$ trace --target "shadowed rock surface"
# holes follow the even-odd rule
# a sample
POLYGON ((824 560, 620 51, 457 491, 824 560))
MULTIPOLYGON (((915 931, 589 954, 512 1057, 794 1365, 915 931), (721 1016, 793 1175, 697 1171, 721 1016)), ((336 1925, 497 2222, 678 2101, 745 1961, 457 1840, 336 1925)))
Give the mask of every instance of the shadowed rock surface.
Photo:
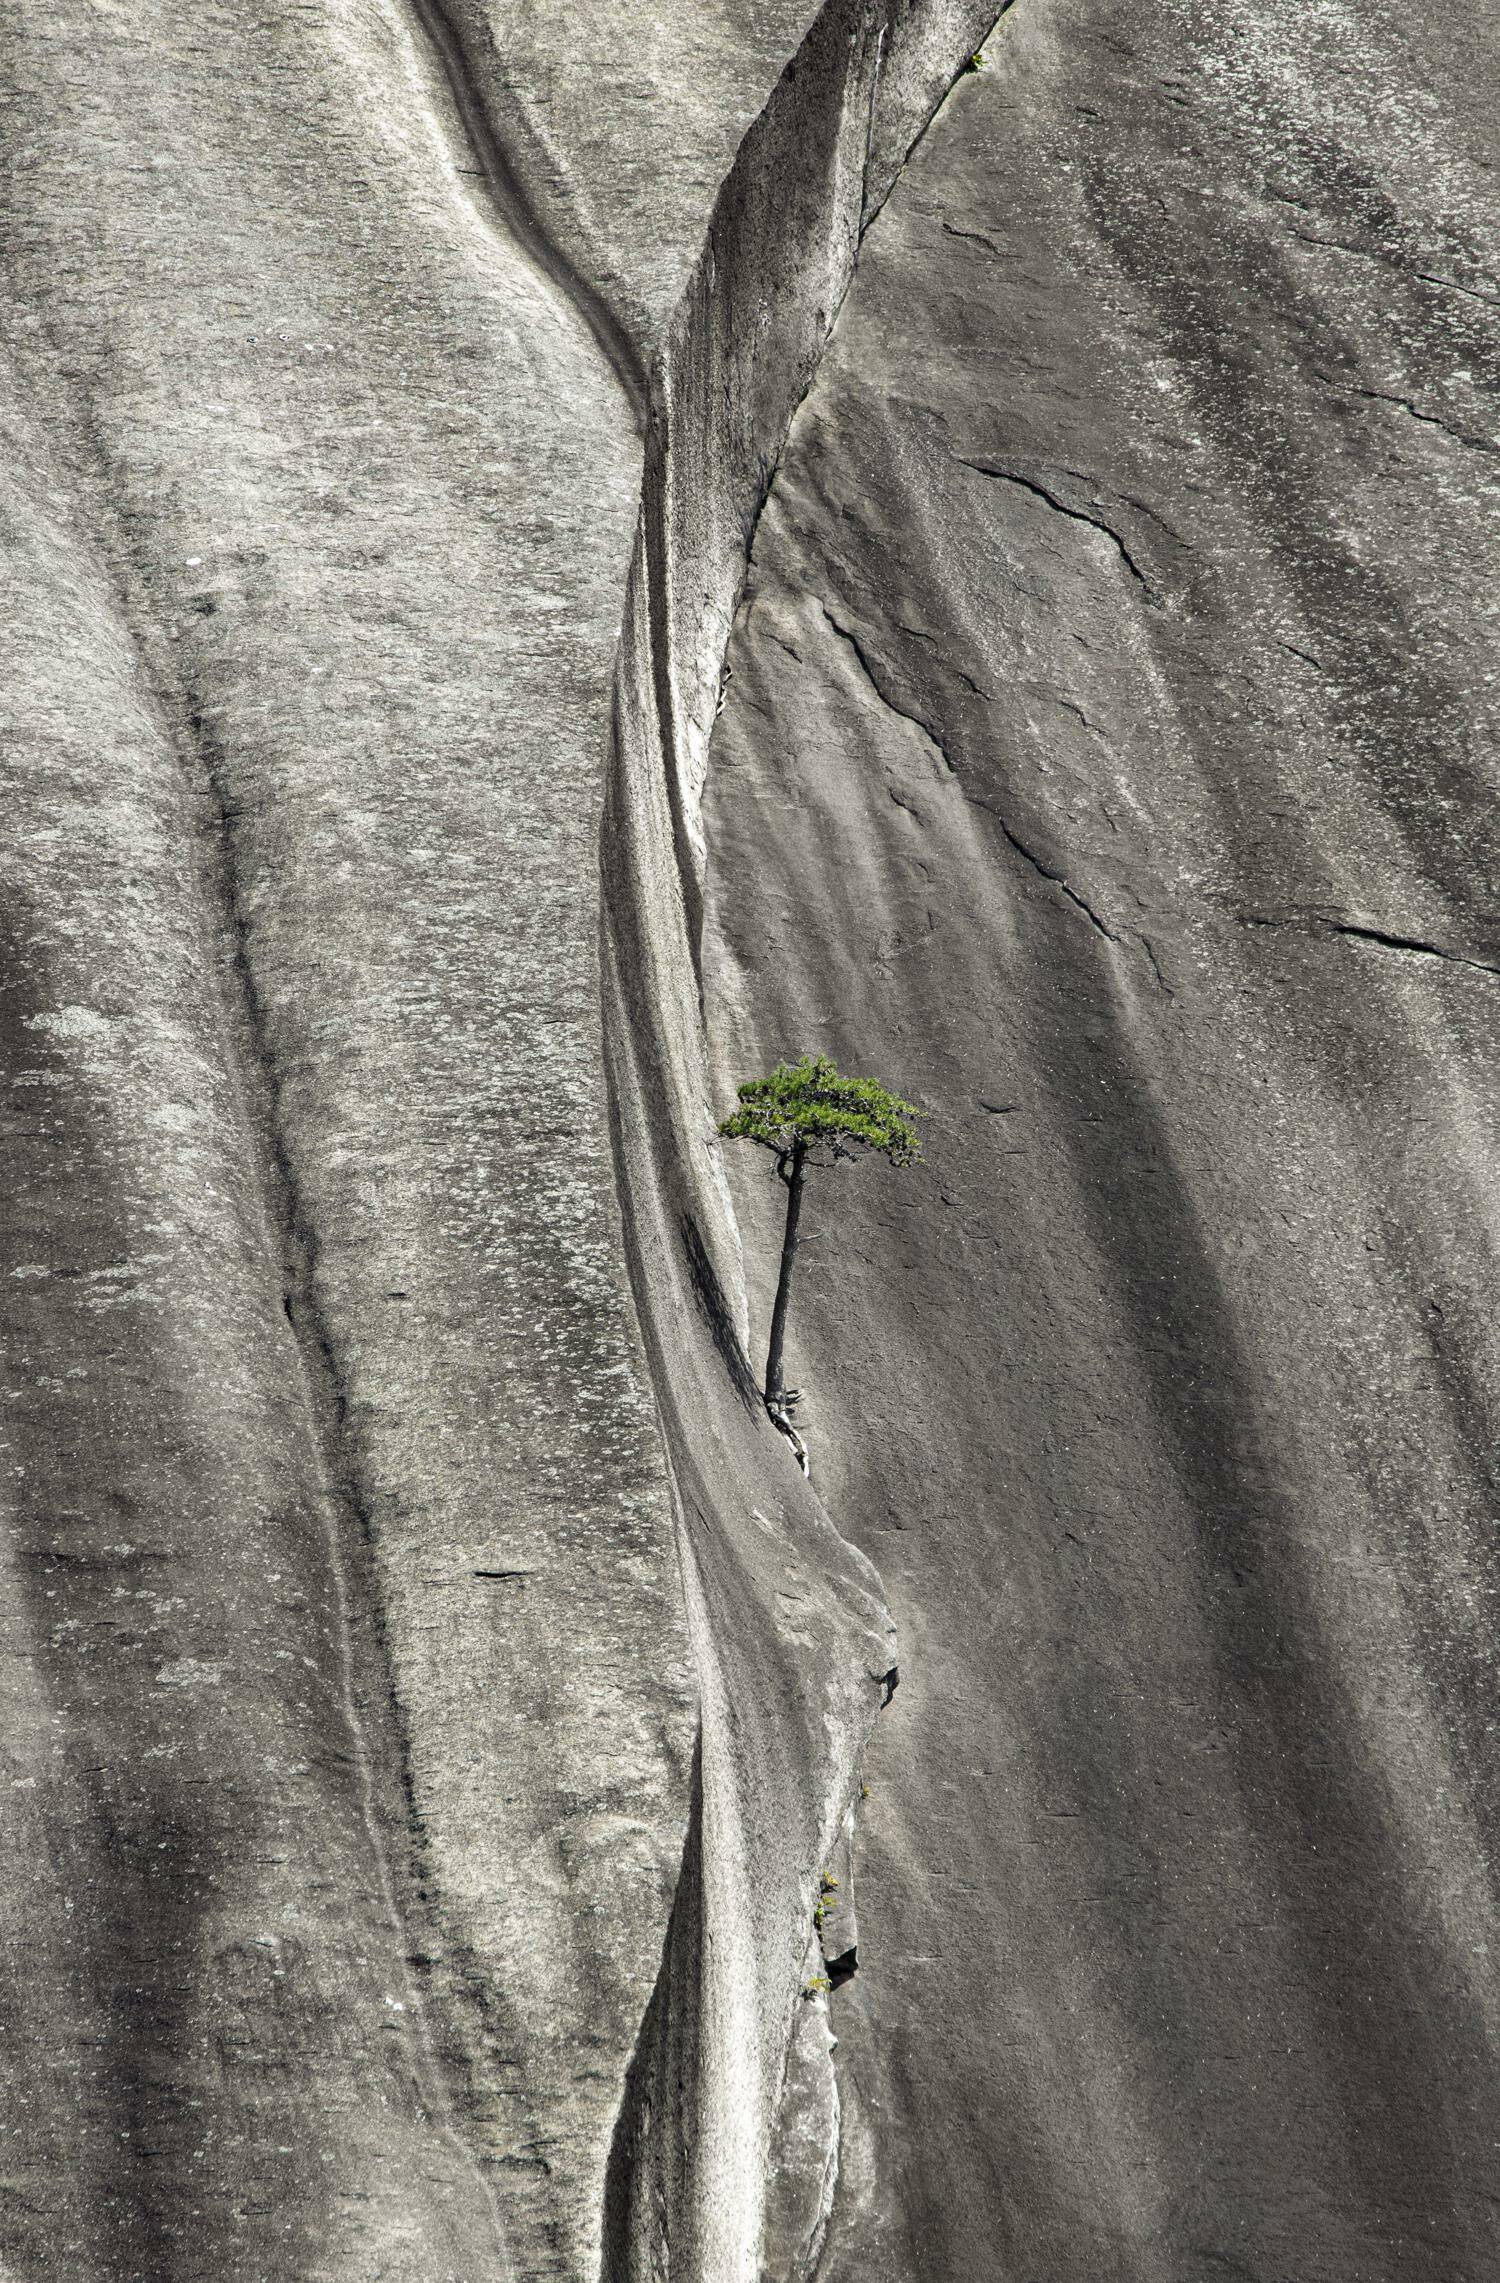
MULTIPOLYGON (((708 773, 706 974, 720 1087, 786 1053, 821 1050, 932 1105, 928 1171, 824 1175, 809 1197, 823 1249, 794 1306, 792 1345, 822 1495, 879 1565, 902 1631, 901 1690, 877 1731, 858 1851, 862 1970, 832 2001, 845 2122, 824 2278, 1474 2279, 1495 2270, 1496 2218, 1494 1227, 1500 1060, 1491 604, 1496 584, 1496 64, 1493 23, 1469 9, 1028 5, 955 94, 882 214, 761 518, 708 773)), ((733 1178, 764 1323, 781 1193, 738 1165, 733 1178)))
POLYGON ((538 11, 464 0, 174 10, 61 3, 4 10, 0 278, 6 321, 0 999, 4 1118, 6 1877, 0 1881, 0 2266, 32 2280, 597 2278, 1476 2276, 1493 2265, 1486 1426, 1496 937, 1486 768, 1473 744, 1492 563, 1493 28, 1455 7, 1407 30, 1362 11, 1021 5, 945 106, 994 0, 840 0, 538 11), (817 1044, 934 1102, 932 1171, 830 1192, 828 1271, 799 1291, 793 1333, 816 1404, 811 1487, 765 1420, 754 1384, 775 1230, 711 1138, 734 1076, 817 1044))

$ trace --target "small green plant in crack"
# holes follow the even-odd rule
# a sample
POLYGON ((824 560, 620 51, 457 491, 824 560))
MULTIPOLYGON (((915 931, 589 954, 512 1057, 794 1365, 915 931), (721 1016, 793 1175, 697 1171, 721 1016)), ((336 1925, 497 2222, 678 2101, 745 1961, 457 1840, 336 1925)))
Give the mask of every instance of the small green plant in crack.
POLYGON ((804 1985, 803 1997, 810 2000, 829 1992, 832 1986, 830 1979, 825 1975, 820 1974, 812 1976, 804 1985))
POLYGON ((784 1383, 783 1353, 792 1271, 797 1251, 804 1176, 808 1169, 830 1167, 862 1150, 884 1156, 891 1165, 901 1168, 922 1160, 917 1106, 893 1095, 873 1080, 845 1077, 829 1058, 803 1056, 794 1064, 779 1064, 770 1075, 738 1086, 739 1108, 718 1126, 721 1137, 751 1141, 769 1150, 787 1194, 781 1261, 770 1327, 763 1400, 770 1419, 791 1443, 803 1474, 810 1472, 806 1449, 791 1417, 801 1394, 784 1383))
POLYGON ((814 1924, 820 1935, 827 1917, 838 1909, 837 1893, 839 1881, 826 1872, 822 1876, 819 1896, 814 1908, 813 1916, 814 1924))
POLYGON ((974 73, 986 68, 986 58, 983 50, 973 52, 963 67, 965 73, 974 73))

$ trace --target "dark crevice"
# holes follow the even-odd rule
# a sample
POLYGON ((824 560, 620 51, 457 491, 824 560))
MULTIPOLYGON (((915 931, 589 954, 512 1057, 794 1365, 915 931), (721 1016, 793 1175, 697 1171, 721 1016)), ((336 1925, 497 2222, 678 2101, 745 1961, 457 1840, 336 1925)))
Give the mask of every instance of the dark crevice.
POLYGON ((423 29, 446 82, 481 177, 504 226, 538 268, 557 285, 589 329, 625 393, 638 431, 645 431, 650 394, 640 354, 613 310, 544 229, 489 117, 483 99, 475 85, 465 43, 442 0, 411 0, 412 12, 423 29))
POLYGON ((942 226, 944 233, 964 241, 979 244, 997 259, 1003 259, 1002 251, 989 236, 983 233, 962 229, 944 220, 942 226))
POLYGON ((1169 998, 1175 998, 1175 993, 1167 982, 1160 966, 1153 946, 1149 938, 1139 931, 1135 931, 1136 937, 1146 957, 1156 981, 1163 994, 1169 998))
POLYGON ((1500 308, 1500 297, 1484 293, 1434 273, 1418 271, 1411 273, 1420 281, 1464 296, 1491 308, 1500 308))
POLYGON ((1404 270, 1405 266, 1397 257, 1380 249, 1363 247, 1344 240, 1321 236, 1310 232, 1294 229, 1288 234, 1300 242, 1340 251, 1355 257, 1372 261, 1404 270))
POLYGON ((1500 446, 1486 439, 1471 435, 1438 416, 1423 411, 1404 395, 1358 387, 1353 387, 1351 393, 1369 400, 1395 405, 1421 424, 1434 426, 1466 448, 1490 454, 1500 452, 1500 446))
POLYGON ((1097 516, 1069 505, 1042 484, 1013 470, 988 462, 975 461, 955 452, 953 456, 962 465, 990 479, 1009 483, 1026 492, 1068 519, 1087 525, 1110 541, 1127 570, 1151 600, 1158 600, 1152 584, 1135 560, 1126 542, 1112 526, 1097 516))
POLYGON ((1490 308, 1500 307, 1500 297, 1482 292, 1436 273, 1410 269, 1400 256, 1375 248, 1360 246, 1344 240, 1319 236, 1309 232, 1294 230, 1290 234, 1301 242, 1340 251, 1355 257, 1379 263, 1413 280, 1459 294, 1490 308))
POLYGON ((926 719, 897 704, 883 685, 858 637, 840 622, 826 606, 820 604, 823 616, 835 633, 852 651, 867 681, 884 707, 919 730, 936 751, 948 772, 956 774, 956 769, 943 740, 926 719))
POLYGON ((1257 913, 1238 914, 1241 924, 1248 927, 1309 932, 1318 931, 1369 943, 1415 956, 1432 958, 1487 974, 1500 975, 1500 966, 1451 948, 1366 925, 1313 915, 1301 920, 1257 913))
MULTIPOLYGON (((673 836, 675 865, 683 897, 686 931, 700 1009, 703 1003, 701 952, 703 892, 686 808, 671 667, 673 622, 669 532, 670 496, 665 465, 667 436, 662 424, 662 464, 646 472, 640 530, 646 604, 652 696, 673 836)), ((617 720, 610 733, 613 746, 621 742, 617 720)), ((618 686, 612 703, 619 707, 618 686)))
POLYGON ((1500 454, 1500 444, 1459 429, 1441 417, 1422 410, 1413 400, 1403 394, 1372 389, 1343 380, 1327 373, 1317 372, 1314 376, 1327 386, 1344 390, 1348 395, 1396 407, 1421 424, 1435 427, 1465 448, 1490 455, 1500 454))
POLYGON ((1102 740, 1104 735, 1090 719, 1082 706, 1075 701, 1064 697, 1055 692, 1048 692, 1054 703, 1064 710, 1074 715, 1089 733, 1102 740))
POLYGON ((1083 896, 1078 893, 1062 875, 1050 867, 1021 840, 995 805, 965 786, 965 797, 992 817, 1008 845, 1044 880, 1060 889, 1063 894, 1088 920, 1098 933, 1112 943, 1119 943, 1118 935, 1083 896))
MULTIPOLYGON (((1042 878, 1059 889, 1107 941, 1118 942, 1118 935, 1060 873, 1051 868, 1022 841, 995 805, 965 783, 940 736, 924 718, 897 704, 884 687, 858 637, 829 611, 826 605, 819 604, 823 615, 834 632, 849 646, 871 688, 886 710, 915 727, 930 743, 970 803, 993 817, 1008 845, 1042 878)), ((919 813, 893 792, 892 797, 915 816, 919 813)))
MULTIPOLYGON (((818 378, 823 358, 854 282, 864 238, 901 175, 936 124, 953 93, 970 69, 967 58, 954 72, 928 119, 906 147, 904 156, 880 200, 872 206, 869 201, 868 176, 869 151, 867 146, 866 169, 858 234, 848 274, 827 317, 821 347, 788 414, 779 443, 765 465, 760 494, 746 524, 744 570, 731 629, 737 617, 751 565, 758 526, 773 487, 787 440, 818 378)), ((1015 0, 1001 0, 987 36, 992 36, 1015 0)))
MULTIPOLYGON (((1187 546, 1181 535, 1153 506, 1135 494, 1119 491, 1113 494, 1121 503, 1142 515, 1155 525, 1179 548, 1187 546)), ((1068 469, 1063 471, 1073 480, 1089 485, 1094 480, 1082 471, 1068 469)))
POLYGON ((689 1280, 697 1306, 738 1400, 749 1416, 757 1416, 763 1405, 761 1392, 740 1338, 734 1316, 696 1218, 690 1212, 682 1212, 678 1223, 689 1280))
POLYGON ((866 132, 860 207, 860 232, 861 238, 869 216, 869 180, 874 138, 877 105, 884 62, 887 31, 883 26, 878 35, 874 66, 872 71, 867 110, 866 132))
MULTIPOLYGON (((961 681, 970 692, 988 703, 991 699, 992 693, 986 689, 969 673, 949 659, 938 655, 936 661, 943 670, 961 681)), ((939 651, 937 637, 925 630, 897 621, 897 631, 928 646, 934 652, 939 651)))
POLYGON ((1490 454, 1500 453, 1500 446, 1486 439, 1471 435, 1438 416, 1423 411, 1404 395, 1356 387, 1350 392, 1367 400, 1391 404, 1401 409, 1419 423, 1435 427, 1466 448, 1490 454))

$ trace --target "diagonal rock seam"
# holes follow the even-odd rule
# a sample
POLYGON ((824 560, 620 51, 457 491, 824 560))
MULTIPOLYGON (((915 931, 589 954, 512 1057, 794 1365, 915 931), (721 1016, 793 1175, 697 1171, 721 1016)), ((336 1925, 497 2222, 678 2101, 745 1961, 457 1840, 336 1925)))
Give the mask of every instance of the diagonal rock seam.
POLYGON ((1421 410, 1412 399, 1402 394, 1357 387, 1350 392, 1369 401, 1389 404, 1403 411, 1420 424, 1435 427, 1465 448, 1488 454, 1495 454, 1500 448, 1487 439, 1474 436, 1438 416, 1421 410))
POLYGON ((1408 396, 1402 393, 1369 388, 1341 380, 1332 374, 1316 370, 1315 377, 1326 386, 1367 401, 1389 405, 1401 410, 1419 424, 1436 428, 1465 449, 1493 456, 1500 451, 1500 446, 1485 438, 1475 436, 1439 416, 1423 410, 1408 396))
MULTIPOLYGON (((1422 939, 1410 937, 1368 925, 1311 914, 1300 925, 1304 928, 1368 943, 1410 955, 1436 959, 1486 974, 1500 975, 1500 965, 1478 959, 1469 954, 1422 939)), ((1265 914, 1249 913, 1240 915, 1241 923, 1248 927, 1278 930, 1296 930, 1300 922, 1295 918, 1281 918, 1265 914)))
POLYGON ((1340 251, 1355 257, 1380 263, 1420 282, 1453 292, 1489 307, 1500 307, 1500 297, 1482 292, 1441 275, 1423 270, 1407 270, 1399 257, 1378 248, 1358 246, 1349 241, 1325 237, 1294 229, 1289 234, 1300 242, 1340 251))
POLYGON ((996 259, 1003 259, 1000 249, 986 233, 967 230, 944 220, 942 226, 944 233, 955 238, 982 246, 996 259))
POLYGON ((1059 888, 1066 899, 1079 910, 1100 935, 1110 942, 1119 942, 1119 936, 1080 893, 1059 873, 1047 865, 1021 840, 994 804, 970 793, 970 800, 993 817, 1006 843, 1045 881, 1059 888))
POLYGON ((1154 587, 1135 560, 1125 541, 1113 527, 1099 517, 1069 505, 1041 483, 1018 472, 992 463, 972 460, 954 453, 960 464, 989 479, 1007 483, 1026 492, 1059 514, 1096 530, 1110 542, 1127 570, 1142 588, 1148 599, 1157 600, 1154 587))
MULTIPOLYGON (((1047 883, 1060 889, 1064 897, 1110 942, 1119 942, 1119 936, 1065 877, 1050 867, 1019 837, 995 804, 980 797, 964 784, 943 740, 924 718, 896 704, 885 689, 859 639, 824 606, 820 605, 824 619, 850 648, 871 688, 884 707, 898 718, 913 725, 933 747, 947 771, 958 779, 965 798, 993 818, 1008 846, 1047 883)), ((1060 699, 1095 735, 1099 735, 1080 708, 1060 699)), ((1148 947, 1148 955, 1155 969, 1155 960, 1148 947)))
POLYGON ((936 752, 945 769, 951 774, 958 774, 942 738, 925 718, 896 703, 879 678, 862 643, 852 630, 843 625, 825 605, 820 605, 825 621, 850 649, 862 673, 881 704, 898 718, 909 723, 917 729, 936 752))

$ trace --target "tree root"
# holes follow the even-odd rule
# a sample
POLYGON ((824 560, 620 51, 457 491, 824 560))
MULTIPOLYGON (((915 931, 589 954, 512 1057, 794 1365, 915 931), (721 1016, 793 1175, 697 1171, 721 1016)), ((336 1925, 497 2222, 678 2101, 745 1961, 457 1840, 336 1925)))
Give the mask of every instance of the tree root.
POLYGON ((768 1394, 765 1399, 765 1408, 772 1423, 791 1445, 795 1458, 804 1477, 810 1477, 810 1461, 806 1445, 792 1418, 793 1409, 802 1400, 800 1390, 781 1390, 774 1394, 768 1394))

